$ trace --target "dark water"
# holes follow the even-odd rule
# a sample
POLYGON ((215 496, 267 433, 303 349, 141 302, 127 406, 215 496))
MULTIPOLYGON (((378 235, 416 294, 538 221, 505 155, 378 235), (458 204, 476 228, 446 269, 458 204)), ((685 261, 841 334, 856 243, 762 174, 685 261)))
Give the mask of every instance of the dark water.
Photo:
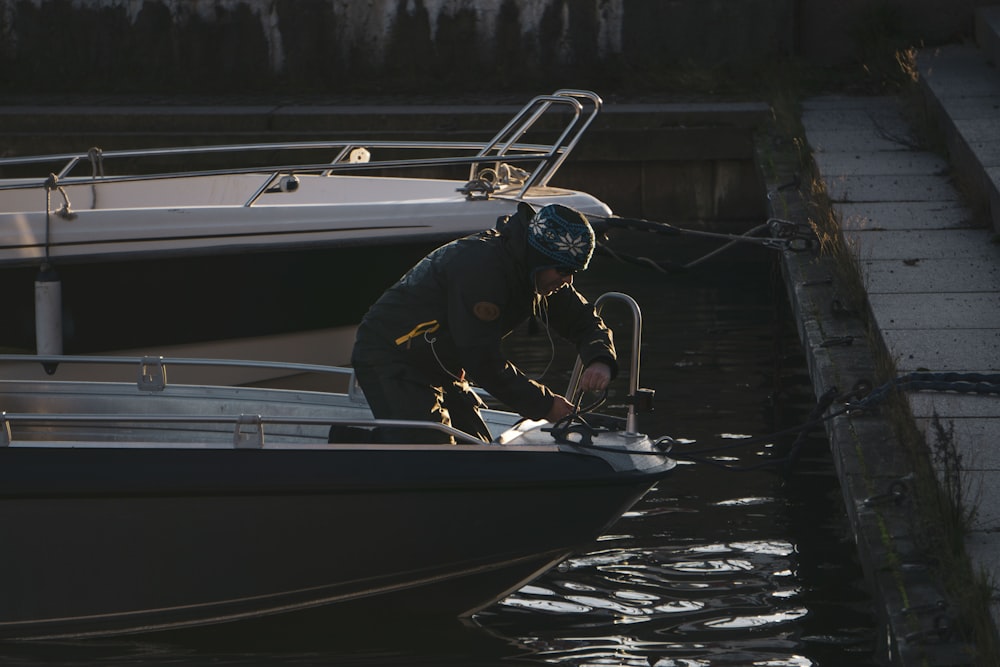
MULTIPOLYGON (((518 640, 538 663, 572 665, 649 665, 660 667, 715 665, 873 665, 874 637, 872 611, 848 529, 840 491, 824 434, 820 430, 801 440, 791 467, 773 465, 788 458, 797 433, 722 453, 719 462, 745 471, 726 470, 701 463, 684 465, 633 509, 590 551, 536 581, 478 619, 485 628, 518 640)), ((761 436, 806 422, 815 400, 776 264, 763 253, 756 261, 717 261, 681 275, 665 276, 652 271, 601 262, 577 284, 591 298, 611 289, 633 295, 643 310, 642 386, 656 389, 655 411, 641 417, 641 430, 656 435, 667 433, 684 442, 678 452, 737 443, 740 436, 761 436)), ((603 314, 615 323, 620 348, 628 338, 628 318, 609 305, 603 314)))
MULTIPOLYGON (((847 527, 843 502, 822 431, 806 438, 791 469, 769 466, 740 473, 701 463, 683 465, 590 548, 466 624, 430 625, 417 618, 405 626, 361 618, 355 626, 331 627, 324 637, 234 635, 198 642, 151 639, 0 647, 0 664, 299 665, 367 665, 385 667, 408 665, 605 665, 657 667, 750 666, 784 667, 874 665, 875 632, 872 611, 847 527)), ((738 441, 738 436, 770 434, 805 421, 815 401, 775 264, 763 253, 753 261, 717 259, 685 274, 670 276, 601 258, 576 284, 590 299, 610 290, 632 294, 643 310, 642 386, 656 389, 655 412, 641 417, 641 429, 653 435, 670 434, 682 441, 679 452, 738 441)), ((796 436, 790 434, 762 444, 726 451, 722 463, 750 468, 785 459, 796 436)), ((510 343, 510 354, 530 372, 539 372, 550 361, 549 343, 543 333, 520 332, 510 343)), ((613 302, 604 310, 624 352, 630 339, 629 315, 613 302)), ((573 353, 558 344, 549 378, 556 389, 564 388, 573 353)), ((624 394, 624 384, 609 396, 610 407, 624 394)))

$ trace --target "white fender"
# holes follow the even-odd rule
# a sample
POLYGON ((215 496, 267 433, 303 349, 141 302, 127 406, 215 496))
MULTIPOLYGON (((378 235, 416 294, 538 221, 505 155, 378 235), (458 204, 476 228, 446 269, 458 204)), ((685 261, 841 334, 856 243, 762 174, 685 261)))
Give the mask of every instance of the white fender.
POLYGON ((555 442, 550 432, 540 430, 545 426, 552 426, 549 422, 542 420, 525 420, 519 422, 514 426, 501 434, 496 439, 496 443, 503 445, 551 445, 555 442))
POLYGON ((35 316, 36 338, 36 353, 40 355, 61 355, 63 350, 61 282, 54 270, 44 265, 40 270, 35 282, 35 316))

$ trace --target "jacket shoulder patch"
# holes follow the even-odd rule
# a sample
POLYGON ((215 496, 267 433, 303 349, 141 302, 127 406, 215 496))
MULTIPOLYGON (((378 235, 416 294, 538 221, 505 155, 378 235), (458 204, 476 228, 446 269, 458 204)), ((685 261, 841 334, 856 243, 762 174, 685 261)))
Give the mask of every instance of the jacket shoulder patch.
POLYGON ((496 320, 500 315, 500 308, 496 304, 486 301, 482 301, 476 303, 473 307, 473 313, 480 320, 488 322, 496 320))

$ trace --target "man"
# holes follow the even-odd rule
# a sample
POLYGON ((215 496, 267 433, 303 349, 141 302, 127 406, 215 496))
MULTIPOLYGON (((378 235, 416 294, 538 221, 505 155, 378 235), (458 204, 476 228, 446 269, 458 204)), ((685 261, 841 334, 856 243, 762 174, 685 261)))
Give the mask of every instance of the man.
MULTIPOLYGON (((562 205, 549 205, 536 212, 523 202, 514 214, 498 220, 497 228, 457 240, 430 253, 407 273, 370 308, 359 326, 352 359, 356 377, 376 418, 433 421, 451 426, 488 442, 492 437, 480 414, 481 402, 468 386, 470 380, 525 418, 557 421, 571 414, 574 407, 562 396, 528 378, 502 355, 501 340, 532 314, 576 345, 585 366, 579 385, 583 391, 603 391, 618 371, 612 333, 587 301, 573 287, 573 274, 587 268, 595 246, 594 232, 583 214, 562 205)), ((448 435, 434 429, 405 429, 380 428, 380 440, 391 442, 448 442, 448 435)))

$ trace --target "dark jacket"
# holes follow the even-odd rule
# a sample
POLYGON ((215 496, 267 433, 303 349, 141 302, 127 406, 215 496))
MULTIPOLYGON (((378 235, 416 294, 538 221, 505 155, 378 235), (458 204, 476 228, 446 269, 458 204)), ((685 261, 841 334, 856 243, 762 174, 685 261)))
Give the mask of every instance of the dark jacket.
POLYGON ((456 240, 430 253, 407 273, 370 308, 359 327, 354 353, 354 364, 408 366, 414 380, 438 386, 454 381, 456 377, 467 378, 522 415, 536 420, 546 416, 552 404, 552 391, 530 379, 503 357, 500 341, 531 315, 546 311, 542 316, 553 330, 576 345, 585 365, 600 358, 616 373, 617 367, 612 333, 596 314, 592 306, 569 284, 545 298, 535 292, 527 244, 527 229, 533 210, 523 203, 514 215, 499 219, 497 228, 456 240))

